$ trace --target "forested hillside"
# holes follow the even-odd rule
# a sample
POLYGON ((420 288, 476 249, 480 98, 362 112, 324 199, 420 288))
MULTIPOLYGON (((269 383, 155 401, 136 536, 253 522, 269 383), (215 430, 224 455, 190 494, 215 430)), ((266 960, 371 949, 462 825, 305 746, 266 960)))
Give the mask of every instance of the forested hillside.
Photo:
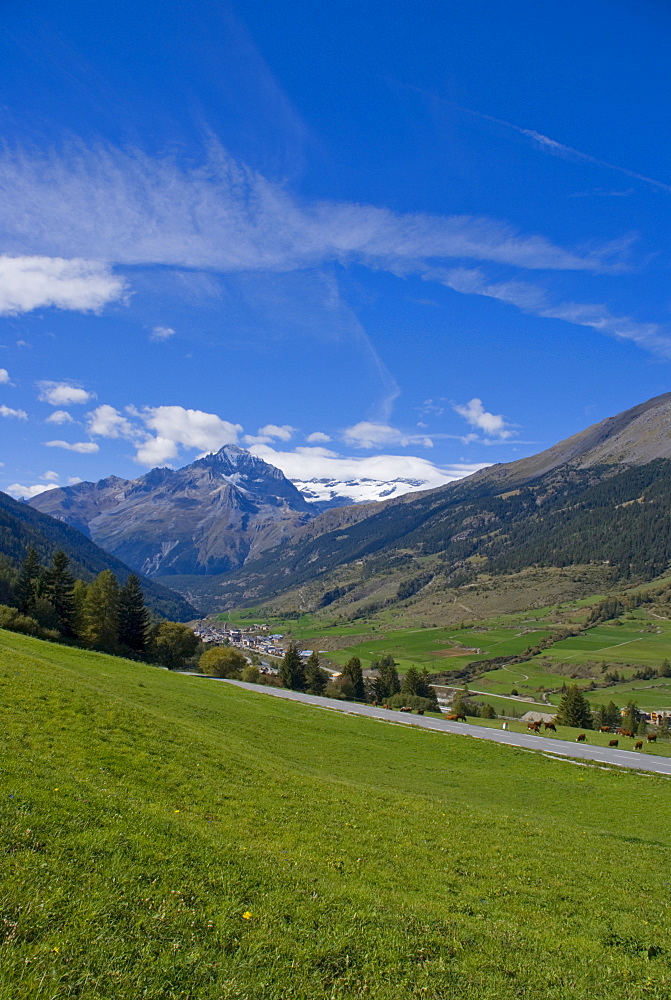
MULTIPOLYGON (((126 581, 132 571, 123 562, 105 552, 79 531, 0 492, 0 555, 5 557, 6 565, 9 571, 25 558, 31 546, 35 549, 41 562, 47 564, 55 550, 59 549, 65 552, 70 560, 73 573, 82 580, 91 581, 100 571, 110 569, 122 584, 126 581)), ((162 616, 177 621, 187 621, 197 617, 197 612, 180 594, 145 578, 142 585, 148 607, 162 616)))
POLYGON ((671 562, 671 460, 661 459, 645 465, 621 469, 610 465, 587 469, 566 465, 501 494, 495 480, 466 481, 408 502, 389 505, 356 524, 271 551, 236 575, 218 581, 220 595, 231 604, 270 599, 301 586, 313 609, 330 604, 352 602, 362 590, 374 596, 374 578, 384 576, 385 602, 406 600, 431 583, 433 591, 467 586, 480 576, 516 573, 530 567, 562 567, 595 563, 608 565, 612 580, 649 580, 665 571, 671 562), (395 580, 393 600, 389 598, 390 575, 395 580))

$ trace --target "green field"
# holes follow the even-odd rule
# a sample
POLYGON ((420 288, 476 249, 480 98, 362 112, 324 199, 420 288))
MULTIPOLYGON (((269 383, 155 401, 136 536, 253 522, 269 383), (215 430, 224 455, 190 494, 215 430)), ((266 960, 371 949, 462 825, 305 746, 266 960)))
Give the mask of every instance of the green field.
POLYGON ((278 1000, 311 998, 490 998, 667 1000, 671 987, 668 867, 671 862, 670 781, 657 776, 575 764, 493 744, 342 715, 131 662, 0 632, 0 777, 0 997, 4 1000, 62 1000, 68 998, 135 1000, 278 1000))
POLYGON ((357 655, 365 668, 386 654, 391 654, 397 662, 399 672, 404 672, 412 665, 424 667, 435 673, 445 670, 453 670, 470 663, 496 656, 516 655, 548 635, 548 631, 515 625, 498 627, 488 623, 479 629, 428 629, 385 631, 384 638, 367 640, 343 650, 329 653, 329 658, 342 665, 352 656, 357 655))
POLYGON ((590 629, 583 634, 560 641, 549 650, 547 655, 564 662, 584 662, 588 660, 606 660, 613 663, 632 663, 658 666, 671 655, 671 621, 651 619, 640 611, 622 622, 603 624, 590 629))
MULTIPOLYGON (((563 684, 578 683, 586 688, 592 676, 600 686, 594 691, 585 691, 590 701, 596 705, 612 700, 621 706, 634 699, 642 710, 671 709, 671 685, 666 678, 650 681, 630 680, 637 667, 660 667, 665 659, 671 659, 671 620, 646 606, 627 614, 623 619, 594 626, 576 636, 560 640, 527 661, 496 668, 473 679, 470 686, 482 693, 474 697, 490 703, 499 714, 538 709, 546 696, 548 711, 559 704, 563 684), (603 676, 600 666, 603 661, 628 679, 623 683, 602 687, 603 676), (508 697, 515 690, 527 703, 517 702, 508 697), (581 672, 580 667, 592 664, 591 672, 581 672)), ((380 619, 332 625, 308 614, 297 620, 264 617, 261 610, 249 609, 228 614, 231 621, 239 625, 261 620, 306 646, 326 647, 329 661, 343 666, 351 656, 359 656, 365 669, 387 653, 394 657, 402 674, 413 664, 437 674, 499 656, 515 656, 562 629, 585 624, 589 608, 604 598, 600 595, 555 606, 503 615, 457 629, 417 628, 396 630, 380 619), (352 644, 350 637, 363 637, 352 644), (344 648, 331 649, 340 642, 344 648)), ((651 584, 631 591, 650 589, 651 584)), ((655 586, 671 581, 659 580, 655 586)))

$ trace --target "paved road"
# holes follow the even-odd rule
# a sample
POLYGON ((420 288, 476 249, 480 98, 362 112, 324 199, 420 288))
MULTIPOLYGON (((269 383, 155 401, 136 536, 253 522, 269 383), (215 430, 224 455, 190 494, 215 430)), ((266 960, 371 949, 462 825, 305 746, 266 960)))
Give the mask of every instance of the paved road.
POLYGON ((408 725, 460 735, 467 735, 477 738, 562 756, 593 761, 606 765, 616 765, 671 776, 671 759, 650 754, 565 741, 531 734, 519 733, 475 725, 452 722, 333 699, 318 697, 278 688, 268 687, 232 680, 225 680, 224 682, 253 692, 300 702, 322 708, 408 725))

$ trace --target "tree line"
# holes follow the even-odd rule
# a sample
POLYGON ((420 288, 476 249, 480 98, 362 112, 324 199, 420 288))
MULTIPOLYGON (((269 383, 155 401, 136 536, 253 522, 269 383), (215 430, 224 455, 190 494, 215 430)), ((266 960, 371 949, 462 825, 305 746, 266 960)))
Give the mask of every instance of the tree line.
MULTIPOLYGON (((312 651, 308 657, 302 656, 298 645, 292 641, 286 650, 279 667, 277 678, 263 676, 263 683, 314 695, 365 703, 387 704, 391 708, 410 707, 416 710, 439 711, 436 695, 431 685, 428 671, 410 667, 403 677, 399 677, 396 663, 390 655, 371 663, 370 674, 365 676, 360 658, 351 657, 338 676, 333 677, 321 665, 318 651, 312 651)), ((206 650, 199 659, 199 668, 206 674, 258 683, 262 679, 258 668, 248 663, 241 652, 231 647, 219 646, 206 650)))
POLYGON ((200 642, 191 629, 179 623, 154 619, 147 608, 139 578, 132 573, 121 586, 111 569, 104 570, 90 583, 77 579, 71 570, 68 556, 61 550, 54 552, 49 565, 41 565, 36 548, 30 547, 14 578, 4 578, 3 603, 0 607, 0 627, 53 641, 63 642, 107 653, 160 664, 173 669, 183 666, 197 651, 200 642))

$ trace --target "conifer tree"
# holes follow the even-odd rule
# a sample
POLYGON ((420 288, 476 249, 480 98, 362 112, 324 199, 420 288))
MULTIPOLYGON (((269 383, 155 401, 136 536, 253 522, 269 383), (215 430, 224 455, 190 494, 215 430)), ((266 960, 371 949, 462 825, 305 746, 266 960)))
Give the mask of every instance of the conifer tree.
POLYGON ((308 693, 315 695, 323 695, 328 681, 328 674, 321 668, 318 654, 316 650, 312 652, 305 665, 305 688, 308 693))
POLYGON ((612 728, 619 725, 621 718, 621 714, 619 709, 612 700, 606 705, 602 705, 598 706, 594 714, 594 725, 598 728, 608 726, 612 728))
POLYGON ((103 570, 90 585, 86 597, 84 611, 86 623, 86 638, 94 648, 108 652, 114 652, 118 647, 118 617, 119 587, 115 575, 109 570, 103 570))
POLYGON ((18 610, 24 614, 30 614, 36 598, 35 587, 40 570, 40 566, 37 551, 31 545, 20 567, 19 575, 15 587, 15 594, 18 610))
POLYGON ((75 579, 69 570, 69 560, 67 556, 62 550, 58 550, 52 557, 52 565, 47 575, 47 594, 58 621, 61 634, 66 637, 71 637, 75 635, 74 624, 74 603, 73 592, 75 579))
POLYGON ((75 635, 81 639, 86 639, 87 633, 86 613, 85 609, 88 586, 83 580, 76 579, 74 584, 72 596, 73 598, 73 630, 75 635))
POLYGON ((400 692, 401 688, 400 682, 394 659, 391 655, 387 655, 381 659, 371 664, 371 668, 377 671, 377 677, 373 678, 372 687, 375 698, 379 701, 386 701, 387 699, 400 692))
POLYGON ((622 726, 633 733, 637 733, 642 719, 642 715, 636 703, 630 700, 627 704, 622 720, 622 726))
POLYGON ((147 646, 147 636, 149 624, 149 614, 145 605, 144 598, 139 579, 135 574, 131 574, 119 591, 118 612, 118 639, 121 644, 138 653, 143 653, 147 646))
POLYGON ((360 701, 365 701, 365 690, 362 667, 360 659, 355 656, 350 659, 344 667, 341 675, 340 684, 344 697, 351 700, 360 701))
POLYGON ((578 728, 592 728, 592 717, 589 704, 578 685, 572 685, 567 688, 561 700, 557 713, 556 718, 560 724, 578 728))
POLYGON ((280 665, 279 672, 279 676, 283 686, 291 690, 304 691, 306 682, 304 664, 299 651, 297 644, 292 641, 287 649, 280 665))

